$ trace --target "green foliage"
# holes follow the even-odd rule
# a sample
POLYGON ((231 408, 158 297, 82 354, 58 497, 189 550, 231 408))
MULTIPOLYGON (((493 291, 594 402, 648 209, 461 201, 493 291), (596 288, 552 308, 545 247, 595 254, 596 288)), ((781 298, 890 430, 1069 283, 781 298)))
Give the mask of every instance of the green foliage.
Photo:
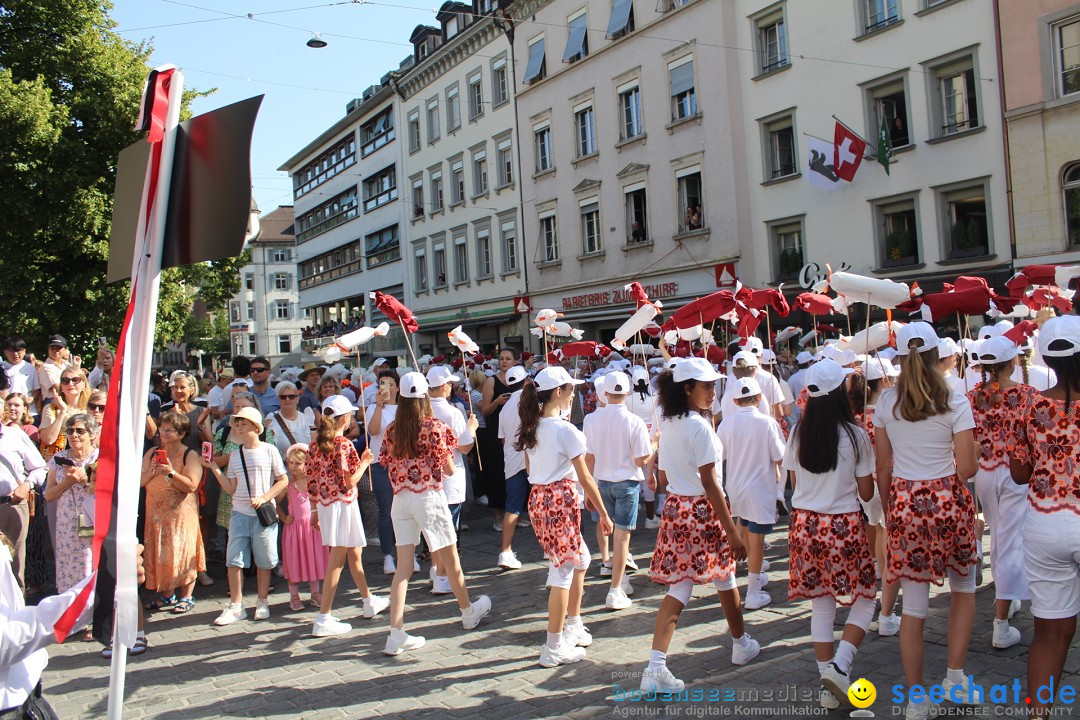
MULTIPOLYGON (((120 150, 139 139, 134 129, 151 49, 147 44, 128 42, 113 32, 109 3, 101 0, 0 0, 0 188, 0 214, 2 218, 0 266, 0 304, 7 310, 3 333, 20 333, 34 352, 43 353, 46 338, 57 331, 69 337, 74 353, 90 355, 100 335, 115 344, 127 302, 128 283, 105 284, 116 162, 120 150)), ((163 272, 156 343, 181 340, 194 294, 204 294, 223 306, 226 288, 239 284, 235 260, 211 268, 184 268, 163 272)), ((188 103, 201 93, 187 90, 182 115, 189 116, 188 103)))
POLYGON ((907 230, 897 230, 890 233, 886 239, 886 250, 888 258, 893 261, 899 261, 915 256, 915 246, 913 237, 907 230))

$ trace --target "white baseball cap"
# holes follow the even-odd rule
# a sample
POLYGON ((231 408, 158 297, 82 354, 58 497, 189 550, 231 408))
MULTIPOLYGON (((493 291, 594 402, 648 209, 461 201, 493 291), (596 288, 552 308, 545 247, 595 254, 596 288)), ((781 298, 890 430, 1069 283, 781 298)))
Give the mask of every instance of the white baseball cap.
POLYGON ((429 389, 429 385, 427 380, 421 373, 413 371, 404 374, 401 378, 399 389, 399 393, 402 397, 415 398, 421 398, 425 397, 429 389))
POLYGON ((580 385, 585 381, 572 378, 566 370, 561 366, 546 367, 538 373, 535 379, 537 387, 540 391, 546 391, 553 390, 567 384, 580 385))
POLYGON ((445 384, 449 382, 455 382, 461 379, 458 375, 454 374, 449 367, 442 365, 437 365, 429 368, 426 377, 429 387, 437 387, 445 384))
POLYGON ((632 371, 632 382, 636 385, 640 380, 648 383, 649 377, 648 371, 643 366, 635 366, 632 371))
POLYGON ((1016 357, 1020 351, 1013 341, 1001 335, 988 338, 980 343, 977 350, 977 356, 980 364, 994 364, 1003 363, 1016 357))
POLYGON ((1080 352, 1080 317, 1069 315, 1049 319, 1045 322, 1040 330, 1038 338, 1038 349, 1040 354, 1045 357, 1066 357, 1080 352), (1050 349, 1050 345, 1056 342, 1062 343, 1063 347, 1056 349, 1050 349))
POLYGON ((776 364, 777 360, 776 355, 774 351, 770 349, 764 349, 761 356, 761 362, 763 365, 768 364, 776 364))
POLYGON ((336 417, 357 411, 359 408, 355 407, 344 395, 334 395, 327 398, 323 401, 321 406, 323 414, 336 417))
POLYGON ((813 354, 807 351, 800 351, 796 357, 796 362, 801 365, 813 362, 814 358, 813 354))
POLYGON ((755 395, 760 395, 762 391, 759 384, 755 378, 750 377, 736 379, 734 385, 733 390, 735 398, 742 398, 751 397, 755 395))
POLYGON ((883 360, 888 360, 890 361, 894 358, 900 353, 894 348, 890 347, 886 347, 877 351, 876 356, 883 360))
POLYGON ((915 321, 903 326, 897 334, 896 344, 898 355, 909 355, 909 344, 914 340, 918 340, 922 343, 918 348, 919 354, 933 350, 936 351, 940 340, 933 328, 930 324, 922 321, 915 321))
POLYGON ((834 361, 828 358, 824 358, 807 370, 805 378, 806 382, 805 386, 810 397, 820 397, 830 393, 842 385, 848 375, 856 371, 851 368, 844 368, 834 361))
POLYGON ((756 355, 761 355, 764 349, 762 341, 757 336, 748 337, 743 345, 743 350, 747 351, 756 355))
POLYGON ((944 337, 946 338, 941 338, 938 344, 938 353, 939 359, 944 359, 960 353, 960 346, 950 337, 944 337))
POLYGON ((615 371, 607 374, 604 379, 603 387, 603 391, 608 394, 615 395, 624 395, 630 393, 630 381, 628 377, 624 372, 619 371, 615 371))
POLYGON ((528 373, 523 366, 513 366, 506 371, 506 385, 514 385, 523 381, 528 377, 528 373))
POLYGON ((685 361, 686 358, 678 357, 673 356, 667 361, 666 366, 668 370, 674 371, 676 367, 680 364, 685 361))
POLYGON ((742 360, 746 366, 755 367, 760 367, 758 356, 747 350, 743 350, 736 353, 731 360, 733 366, 737 366, 739 361, 742 360))
POLYGON ((891 363, 884 363, 875 361, 871 361, 864 364, 864 373, 866 381, 870 382, 871 381, 883 379, 886 374, 884 367, 886 364, 891 365, 891 363))
POLYGON ((841 350, 833 344, 823 346, 819 353, 822 358, 832 360, 842 366, 853 364, 857 358, 854 352, 850 350, 841 350))
POLYGON ((683 382, 691 380, 695 380, 705 382, 714 382, 721 377, 721 376, 706 359, 694 357, 685 359, 676 366, 673 371, 673 380, 676 382, 683 382))

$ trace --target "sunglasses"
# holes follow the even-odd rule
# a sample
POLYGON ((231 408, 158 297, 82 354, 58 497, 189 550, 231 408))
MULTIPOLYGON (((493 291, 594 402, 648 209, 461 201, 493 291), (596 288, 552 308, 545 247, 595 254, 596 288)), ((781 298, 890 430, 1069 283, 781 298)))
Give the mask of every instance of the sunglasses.
POLYGON ((106 404, 87 403, 88 409, 95 412, 104 412, 106 408, 106 404))
POLYGON ((250 372, 268 372, 270 368, 266 367, 252 367, 250 372))
POLYGON ((73 428, 69 428, 68 432, 77 436, 89 435, 89 430, 84 427, 75 427, 73 428))
POLYGON ((80 377, 65 377, 60 380, 62 385, 76 385, 84 383, 84 379, 80 377))
POLYGON ((279 396, 279 400, 294 400, 298 399, 299 395, 297 394, 283 394, 279 396))

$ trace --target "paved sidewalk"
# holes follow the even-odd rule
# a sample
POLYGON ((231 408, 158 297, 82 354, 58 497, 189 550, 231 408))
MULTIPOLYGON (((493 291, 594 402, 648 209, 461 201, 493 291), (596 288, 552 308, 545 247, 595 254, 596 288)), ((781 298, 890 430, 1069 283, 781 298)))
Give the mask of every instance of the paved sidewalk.
MULTIPOLYGON (((816 695, 818 679, 809 637, 809 602, 786 603, 786 526, 771 534, 771 606, 746 613, 747 630, 764 645, 760 657, 741 669, 730 663, 731 643, 716 596, 700 587, 683 615, 669 654, 669 668, 693 690, 702 691, 702 701, 667 702, 615 701, 626 688, 635 689, 647 659, 656 611, 665 590, 648 582, 646 569, 656 531, 641 530, 634 534, 633 549, 642 570, 633 576, 634 607, 614 614, 602 608, 608 584, 599 578, 595 559, 586 585, 585 620, 595 639, 584 662, 551 670, 536 663, 545 635, 546 565, 531 529, 520 529, 514 546, 525 567, 507 574, 493 568, 499 544, 487 508, 476 508, 462 537, 463 563, 472 595, 490 594, 495 608, 476 631, 464 632, 453 596, 430 596, 426 563, 410 585, 405 628, 428 639, 424 649, 392 658, 380 653, 389 628, 386 615, 365 621, 352 581, 343 577, 336 616, 353 623, 354 631, 342 637, 318 639, 309 635, 315 611, 290 612, 286 582, 277 579, 269 621, 243 621, 220 629, 211 623, 227 602, 223 578, 212 588, 196 588, 197 607, 185 616, 158 613, 148 617, 149 651, 129 660, 124 717, 170 720, 227 717, 286 718, 415 718, 666 717, 848 717, 851 707, 825 714, 808 695, 816 695)), ((62 719, 105 717, 109 667, 97 643, 74 640, 50 650, 52 660, 43 678, 47 695, 62 719)), ((991 651, 992 584, 988 581, 978 592, 978 618, 965 669, 986 686, 1024 677, 1033 624, 1026 609, 1015 620, 1024 635, 1023 644, 1004 651, 991 651)), ((881 638, 871 631, 857 658, 853 674, 865 676, 877 685, 876 717, 892 717, 891 686, 902 681, 897 637, 881 638)), ((927 624, 927 682, 940 682, 945 670, 945 596, 935 594, 927 624)), ((365 550, 367 576, 376 594, 389 593, 389 577, 382 575, 379 550, 365 550)), ((1073 651, 1066 668, 1074 685, 1080 668, 1080 653, 1073 651)), ((250 618, 254 603, 254 579, 249 579, 246 597, 250 618)), ((974 711, 992 718, 1004 711, 989 706, 974 711)), ((592 524, 587 522, 586 539, 595 550, 592 524)))

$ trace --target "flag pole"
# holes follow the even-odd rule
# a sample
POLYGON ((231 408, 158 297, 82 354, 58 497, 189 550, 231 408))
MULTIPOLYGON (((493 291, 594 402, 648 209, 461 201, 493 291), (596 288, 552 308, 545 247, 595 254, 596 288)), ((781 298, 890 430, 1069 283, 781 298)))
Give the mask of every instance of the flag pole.
MULTIPOLYGON (((359 393, 363 422, 365 441, 365 449, 370 448, 370 438, 366 414, 366 410, 365 391, 363 379, 364 374, 361 366, 360 355, 360 346, 358 345, 356 349, 357 355, 357 367, 361 368, 359 393)), ((373 490, 373 477, 371 471, 371 466, 369 463, 368 470, 368 476, 373 490)))
MULTIPOLYGON (((462 366, 466 381, 466 386, 469 391, 467 394, 469 405, 470 414, 475 415, 473 404, 471 397, 471 385, 468 380, 468 373, 465 371, 466 365, 465 351, 459 349, 461 353, 463 362, 462 366)), ((476 449, 476 454, 478 466, 480 471, 483 472, 482 460, 478 445, 478 434, 474 439, 474 445, 476 449)))
POLYGON ((412 359, 414 369, 418 372, 420 372, 420 368, 415 355, 409 338, 409 334, 402 319, 398 317, 399 323, 403 331, 404 337, 406 341, 407 348, 412 359))

